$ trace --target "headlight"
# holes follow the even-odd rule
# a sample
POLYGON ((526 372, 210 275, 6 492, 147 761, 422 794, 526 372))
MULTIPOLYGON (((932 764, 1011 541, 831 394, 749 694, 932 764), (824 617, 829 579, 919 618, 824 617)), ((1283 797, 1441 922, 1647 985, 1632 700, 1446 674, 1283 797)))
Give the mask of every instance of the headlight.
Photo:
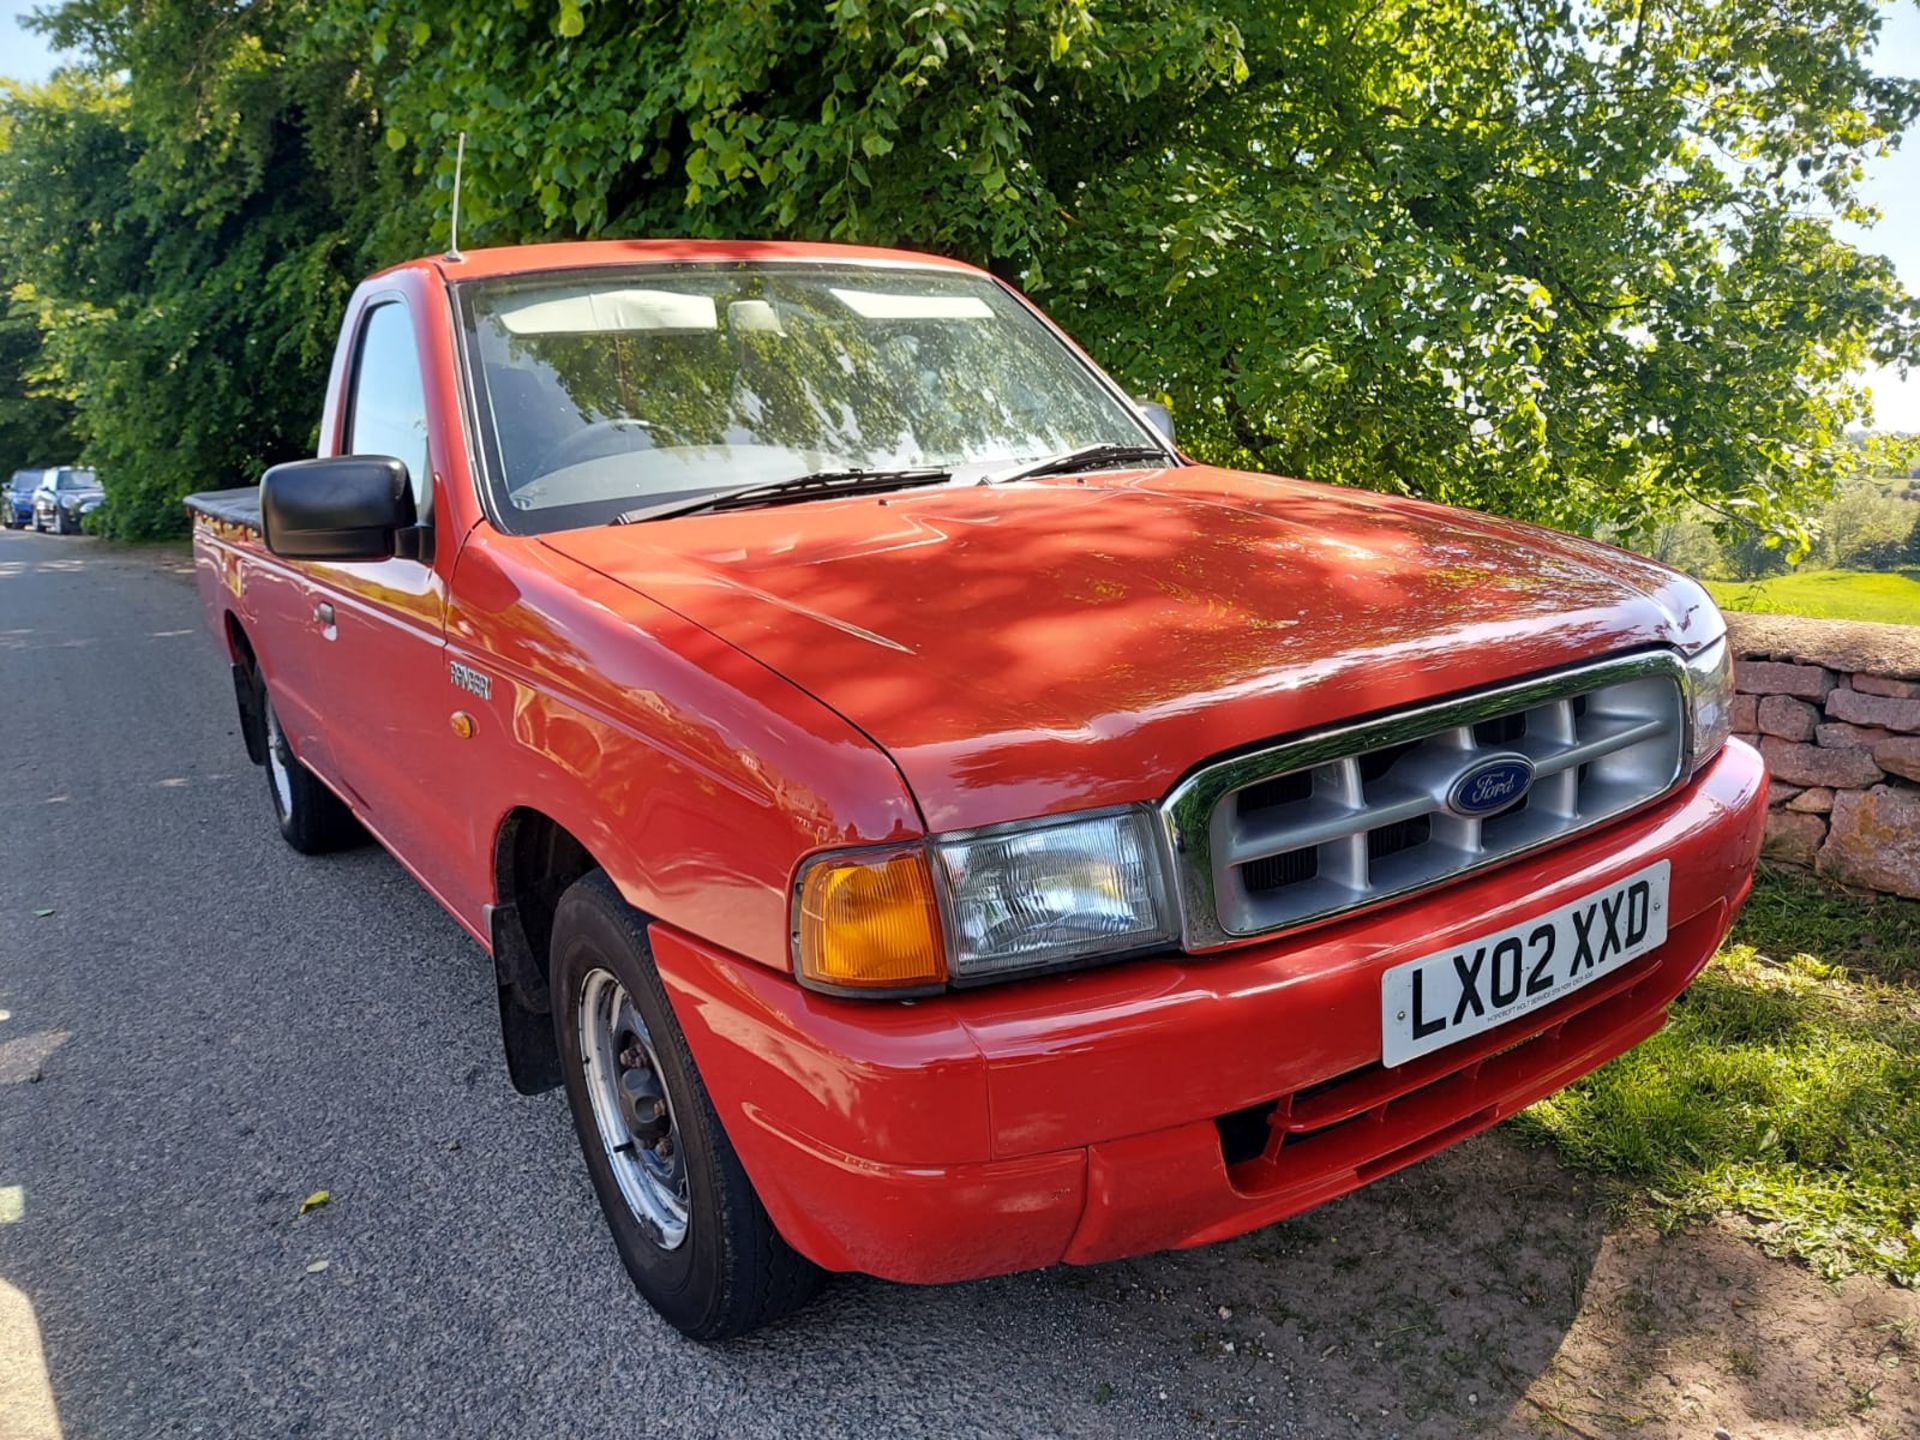
POLYGON ((957 981, 1054 966, 1103 954, 1139 950, 1171 939, 1164 872, 1151 817, 1145 810, 1131 809, 1083 817, 1071 817, 936 839, 934 846, 948 902, 952 945, 948 967, 957 981))
POLYGON ((1153 813, 1133 807, 934 836, 923 846, 825 855, 803 867, 795 894, 794 961, 800 979, 823 987, 900 992, 1050 969, 1169 944, 1174 937, 1168 886, 1153 813))
POLYGON ((1691 743, 1690 770, 1697 770, 1721 749, 1731 734, 1731 709, 1735 690, 1731 650, 1725 637, 1685 659, 1688 681, 1691 743))

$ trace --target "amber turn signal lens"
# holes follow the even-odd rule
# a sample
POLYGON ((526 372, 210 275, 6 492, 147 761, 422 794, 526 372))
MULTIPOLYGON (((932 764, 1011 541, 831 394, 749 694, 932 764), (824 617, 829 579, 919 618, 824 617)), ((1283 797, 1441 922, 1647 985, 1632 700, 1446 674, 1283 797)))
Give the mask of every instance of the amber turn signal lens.
POLYGON ((805 872, 800 888, 796 963, 802 979, 823 985, 850 989, 906 989, 945 983, 946 969, 941 924, 925 855, 917 849, 893 854, 830 858, 816 863, 805 872))

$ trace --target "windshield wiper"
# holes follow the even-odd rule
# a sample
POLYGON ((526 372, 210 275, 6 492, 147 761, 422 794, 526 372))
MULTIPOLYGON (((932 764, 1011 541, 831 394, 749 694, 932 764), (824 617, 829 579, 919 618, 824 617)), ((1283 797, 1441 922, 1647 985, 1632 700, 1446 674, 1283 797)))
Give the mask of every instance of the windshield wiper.
POLYGON ((1077 471, 1110 467, 1128 462, 1145 461, 1168 465, 1177 463, 1167 450, 1157 446, 1140 443, 1099 442, 1034 460, 1022 462, 1008 469, 986 475, 981 479, 981 484, 1000 484, 1048 474, 1065 474, 1077 471))
POLYGON ((618 525, 708 511, 787 503, 825 497, 942 483, 952 479, 949 471, 935 467, 889 469, 843 469, 819 471, 772 482, 758 482, 700 497, 631 510, 616 517, 611 523, 618 525))

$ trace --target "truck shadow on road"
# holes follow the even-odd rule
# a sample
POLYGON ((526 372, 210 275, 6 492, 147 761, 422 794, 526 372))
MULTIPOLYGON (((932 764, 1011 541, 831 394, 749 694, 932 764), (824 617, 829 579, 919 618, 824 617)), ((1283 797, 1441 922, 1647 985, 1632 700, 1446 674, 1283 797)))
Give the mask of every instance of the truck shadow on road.
MULTIPOLYGON (((1605 1206, 1550 1156, 1499 1135, 1476 1139, 1305 1216, 1209 1247, 963 1287, 950 1294, 980 1312, 980 1324, 999 1327, 1005 1314, 1040 1311, 1075 1332, 1076 1373, 1056 1396, 1092 1423, 1113 1405, 1179 1428, 1249 1433, 1451 1435, 1481 1429, 1549 1369, 1582 1308, 1606 1229, 1605 1206)), ((822 1308, 839 1323, 874 1323, 876 1303, 890 1311, 914 1306, 914 1292, 843 1280, 822 1308)))
POLYGON ((820 1307, 779 1333, 738 1347, 787 1345, 795 1328, 831 1346, 834 1332, 922 1329, 961 1310, 972 1324, 1039 1354, 1075 1358, 1050 1370, 1034 1395, 1040 1428, 1062 1432, 1444 1437, 1461 1435, 1696 1438, 1715 1434, 1895 1436, 1920 1433, 1920 1388, 1913 1384, 1915 1296, 1861 1276, 1834 1287, 1712 1223, 1664 1236, 1624 1218, 1618 1200, 1509 1127, 1470 1140, 1308 1215, 1214 1246, 1082 1269, 1068 1267, 943 1291, 939 1297, 861 1279, 840 1279, 820 1307))

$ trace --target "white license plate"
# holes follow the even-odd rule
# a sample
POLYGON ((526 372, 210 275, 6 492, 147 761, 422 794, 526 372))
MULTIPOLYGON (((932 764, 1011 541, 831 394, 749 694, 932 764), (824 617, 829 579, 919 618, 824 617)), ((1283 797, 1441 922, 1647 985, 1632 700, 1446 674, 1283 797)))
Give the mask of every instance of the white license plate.
POLYGON ((1662 944, 1667 934, 1669 863, 1661 860, 1601 890, 1526 921, 1389 969, 1382 977, 1382 1063, 1389 1068, 1489 1030, 1554 1001, 1616 971, 1636 957, 1662 944))

